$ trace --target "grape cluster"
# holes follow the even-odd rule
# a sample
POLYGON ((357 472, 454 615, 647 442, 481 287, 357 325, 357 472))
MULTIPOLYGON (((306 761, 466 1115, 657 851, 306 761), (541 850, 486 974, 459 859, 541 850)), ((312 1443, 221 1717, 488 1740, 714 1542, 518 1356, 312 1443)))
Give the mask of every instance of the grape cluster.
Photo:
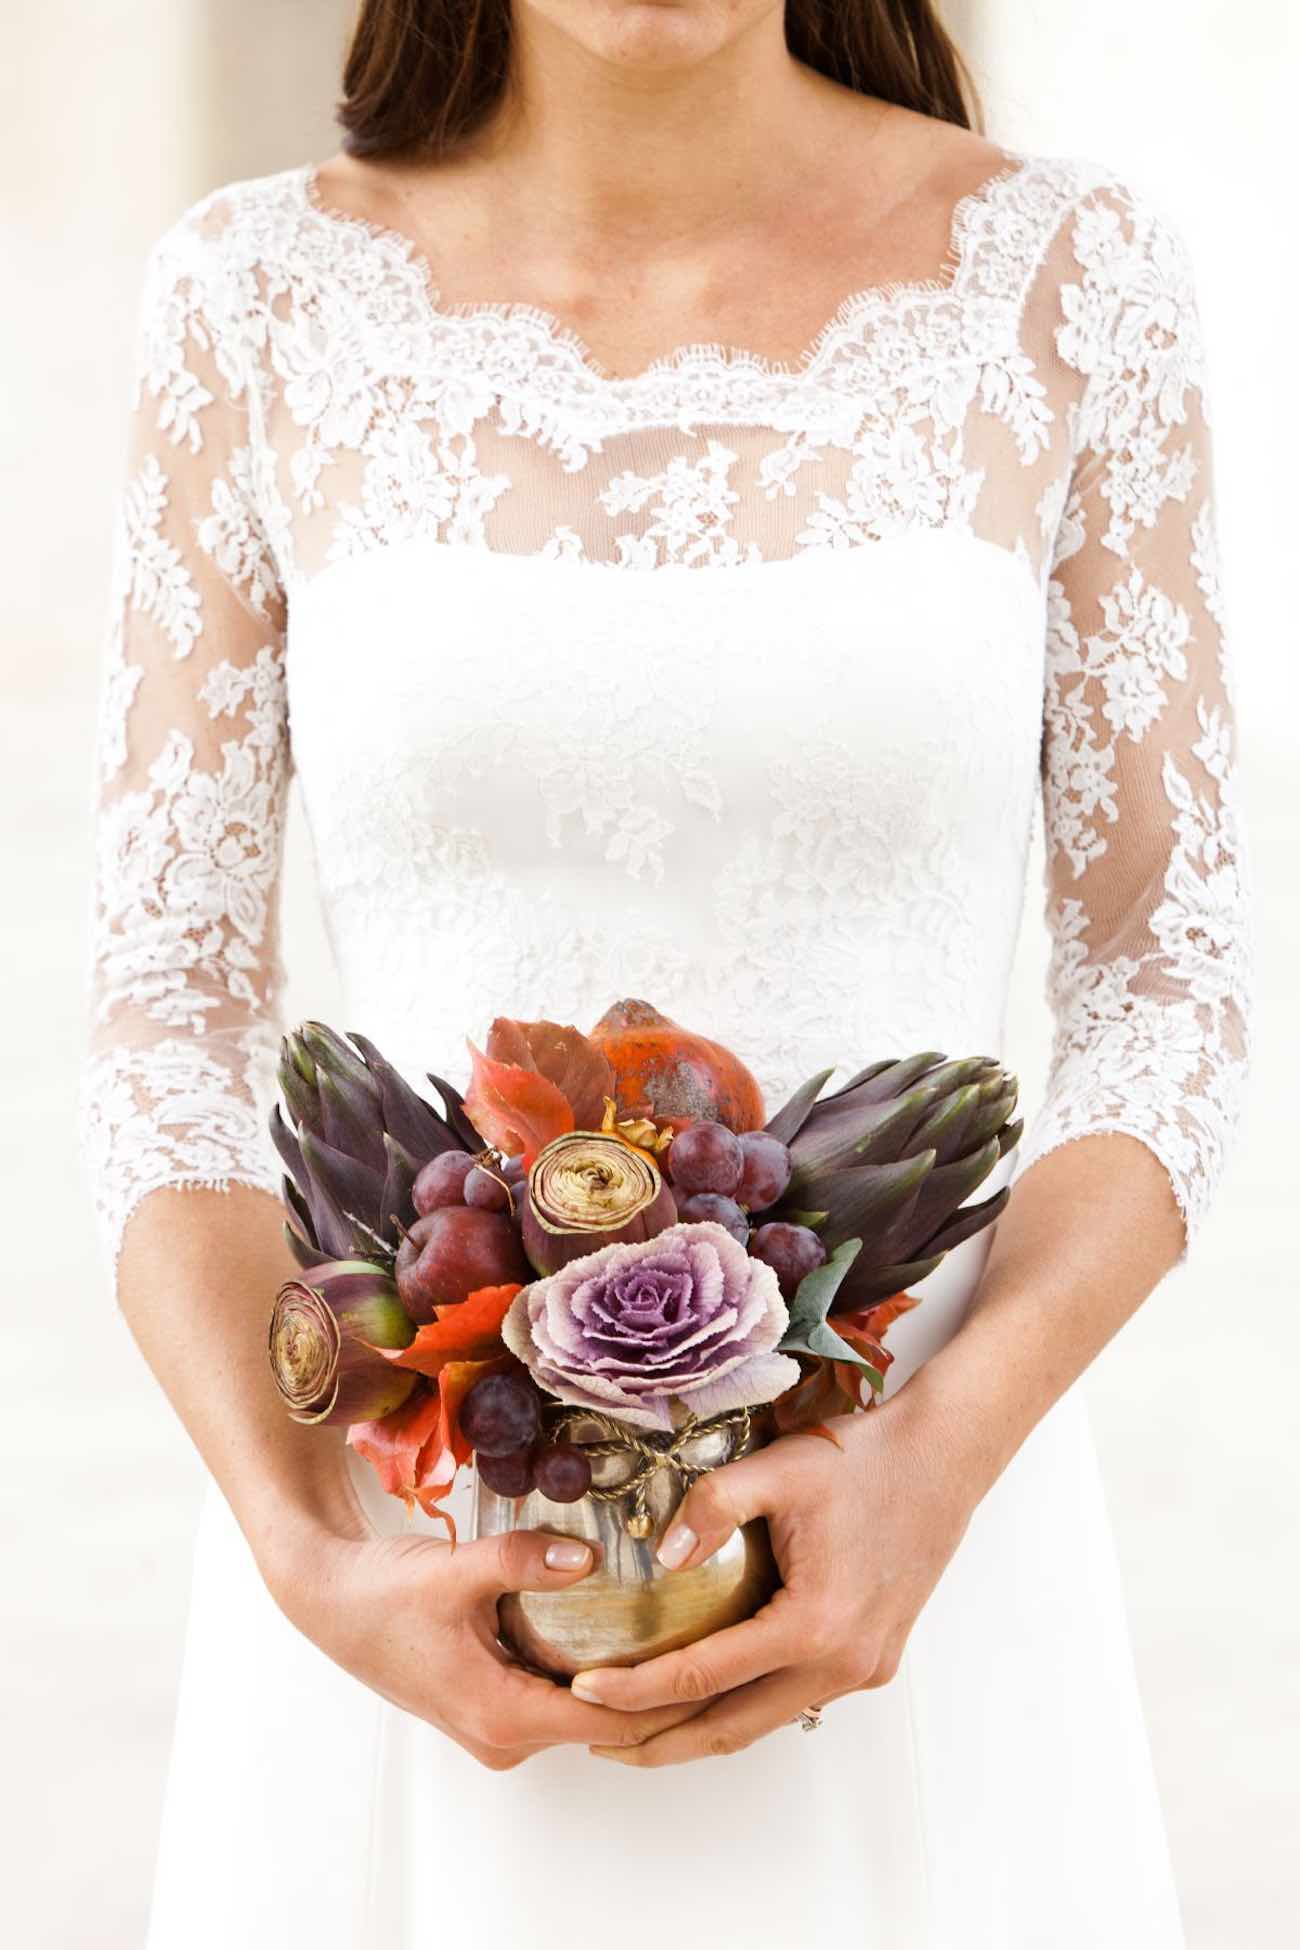
POLYGON ((675 1134, 668 1152, 668 1167, 678 1199, 678 1219, 691 1222, 711 1220, 721 1224, 754 1255, 773 1267, 784 1297, 790 1298, 804 1276, 826 1260, 826 1249, 814 1230, 803 1225, 776 1220, 752 1227, 752 1215, 774 1207, 786 1191, 793 1166, 788 1146, 768 1131, 752 1130, 737 1134, 718 1122, 702 1121, 688 1125, 675 1134))
POLYGON ((517 1499, 536 1489, 553 1502, 574 1503, 587 1493, 591 1483, 591 1464, 578 1445, 546 1440, 542 1428, 543 1396, 527 1374, 515 1369, 482 1377, 466 1394, 460 1410, 460 1428, 474 1449, 477 1469, 484 1486, 500 1495, 517 1499))
POLYGON ((460 1205, 498 1212, 509 1212, 518 1205, 525 1176, 522 1154, 493 1163, 494 1154, 483 1153, 478 1159, 471 1152, 451 1150, 437 1154, 419 1171, 412 1189, 412 1199, 417 1215, 424 1217, 434 1210, 460 1205))
POLYGON ((403 1304, 416 1322, 431 1321, 438 1306, 462 1301, 477 1287, 527 1281, 532 1277, 515 1216, 521 1201, 525 1177, 521 1156, 496 1163, 496 1154, 449 1150, 437 1154, 419 1171, 411 1191, 417 1219, 404 1236, 396 1256, 394 1275, 403 1304))

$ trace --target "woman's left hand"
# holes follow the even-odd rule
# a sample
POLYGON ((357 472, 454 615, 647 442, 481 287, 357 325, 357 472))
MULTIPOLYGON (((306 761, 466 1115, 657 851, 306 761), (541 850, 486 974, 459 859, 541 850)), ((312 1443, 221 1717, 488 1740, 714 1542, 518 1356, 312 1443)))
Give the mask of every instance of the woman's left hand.
POLYGON ((592 1669, 573 1682, 580 1698, 628 1711, 686 1702, 715 1701, 690 1719, 630 1747, 589 1749, 626 1765, 651 1767, 737 1752, 794 1719, 801 1711, 852 1691, 884 1685, 895 1675, 911 1628, 963 1535, 978 1497, 970 1473, 931 1418, 908 1413, 906 1388, 881 1408, 829 1421, 839 1446, 816 1434, 793 1434, 701 1477, 689 1491, 659 1549, 660 1560, 674 1570, 698 1564, 712 1554, 739 1524, 766 1515, 784 1586, 754 1618, 632 1668, 592 1669))

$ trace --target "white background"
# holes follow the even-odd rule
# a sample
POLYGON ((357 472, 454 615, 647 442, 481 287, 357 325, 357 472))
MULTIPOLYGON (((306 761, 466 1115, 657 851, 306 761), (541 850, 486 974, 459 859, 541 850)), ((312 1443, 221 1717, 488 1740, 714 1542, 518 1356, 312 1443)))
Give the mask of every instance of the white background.
MULTIPOLYGON (((0 1330, 0 1493, 3 1500, 0 1825, 6 1938, 26 1950, 127 1950, 140 1942, 180 1653, 199 1468, 104 1293, 70 1123, 80 1047, 94 679, 126 401, 128 332, 145 247, 189 201, 217 183, 330 153, 337 144, 330 113, 350 6, 336 0, 46 0, 11 38, 0 94, 0 224, 8 274, 0 327, 4 445, 3 712, 3 1118, 0 1136, 7 1272, 0 1330)), ((1296 1071, 1292 999, 1299 946, 1295 862, 1297 373, 1295 108, 1300 67, 1287 1, 951 0, 946 15, 977 70, 992 136, 1015 147, 1099 157, 1165 203, 1192 243, 1209 345, 1226 591, 1235 646, 1260 923, 1259 1055, 1248 1125, 1193 1265, 1168 1281, 1097 1363, 1086 1381, 1124 1570, 1138 1666, 1193 1950, 1278 1950, 1294 1942, 1300 1894, 1294 1831, 1300 1728, 1296 1407, 1300 1304, 1293 1245, 1296 1071)), ((294 807, 285 919, 291 1014, 335 1019, 335 990, 294 807)), ((1036 885, 1015 976, 1012 1058, 1035 1102, 1047 1045, 1036 885)))

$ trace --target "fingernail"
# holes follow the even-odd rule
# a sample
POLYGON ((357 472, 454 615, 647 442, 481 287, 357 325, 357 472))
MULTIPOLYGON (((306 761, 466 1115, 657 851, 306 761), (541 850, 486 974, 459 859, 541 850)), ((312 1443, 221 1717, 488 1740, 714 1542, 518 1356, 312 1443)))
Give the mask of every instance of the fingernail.
POLYGON ((666 1568, 676 1568, 685 1562, 698 1543, 697 1535, 687 1524, 676 1524, 667 1533, 661 1542, 656 1553, 658 1561, 666 1568))
POLYGON ((580 1699, 589 1703, 600 1704, 604 1703, 598 1680, 593 1674, 581 1674, 571 1680, 571 1692, 580 1699))
POLYGON ((544 1560, 547 1567, 553 1570, 568 1572, 586 1568, 590 1564, 592 1555, 590 1547, 580 1540, 555 1541, 546 1547, 544 1560))

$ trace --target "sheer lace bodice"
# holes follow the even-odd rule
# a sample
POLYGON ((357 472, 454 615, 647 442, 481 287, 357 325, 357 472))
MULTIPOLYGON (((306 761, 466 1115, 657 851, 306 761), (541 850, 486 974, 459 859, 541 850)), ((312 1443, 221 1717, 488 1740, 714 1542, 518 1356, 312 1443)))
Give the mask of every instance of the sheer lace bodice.
POLYGON ((310 165, 222 187, 194 204, 153 246, 141 295, 133 413, 102 675, 90 1015, 80 1117, 111 1265, 129 1212, 157 1186, 279 1183, 265 1124, 281 1022, 276 905, 287 789, 298 772, 328 925, 355 1022, 411 1073, 468 1074, 463 1042, 499 1011, 588 1022, 616 995, 636 992, 739 1049, 774 1096, 825 1063, 915 1046, 975 1048, 999 1038, 1035 803, 1045 819, 1056 1039, 1049 1090, 1022 1160, 1086 1131, 1125 1130, 1165 1165, 1191 1233, 1210 1200, 1237 1115, 1250 975, 1203 345, 1188 251, 1172 222, 1099 163, 1008 152, 1006 165, 956 208, 948 261, 933 279, 854 293, 793 367, 720 346, 684 346, 629 379, 612 376, 556 319, 521 304, 445 305, 407 239, 322 206, 310 165))

